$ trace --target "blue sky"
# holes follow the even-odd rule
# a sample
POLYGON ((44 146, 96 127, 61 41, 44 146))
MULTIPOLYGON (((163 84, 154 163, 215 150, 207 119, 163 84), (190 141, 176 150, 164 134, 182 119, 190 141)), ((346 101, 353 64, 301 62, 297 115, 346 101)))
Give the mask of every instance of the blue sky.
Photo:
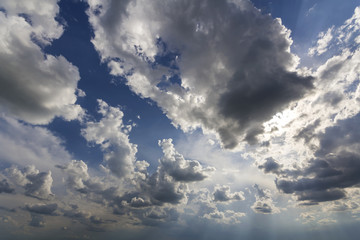
POLYGON ((239 0, 217 1, 145 1, 141 0, 35 1, 5 0, 0 3, 0 213, 1 238, 11 239, 77 239, 163 239, 357 239, 360 214, 360 138, 359 134, 360 64, 360 8, 357 1, 325 1, 307 0, 285 1, 239 0))

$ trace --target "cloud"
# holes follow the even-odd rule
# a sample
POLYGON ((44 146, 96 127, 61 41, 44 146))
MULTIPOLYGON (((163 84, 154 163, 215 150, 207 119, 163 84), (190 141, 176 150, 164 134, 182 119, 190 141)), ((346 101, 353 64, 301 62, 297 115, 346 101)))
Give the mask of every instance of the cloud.
POLYGON ((208 177, 210 173, 216 170, 212 167, 203 168, 199 162, 194 160, 187 160, 180 154, 175 149, 171 139, 165 139, 158 142, 161 147, 164 155, 159 161, 159 165, 156 172, 149 177, 141 186, 142 189, 150 195, 150 197, 155 204, 171 203, 176 204, 186 197, 186 194, 188 187, 186 183, 201 181, 208 177))
POLYGON ((216 170, 212 167, 203 168, 199 162, 194 160, 185 160, 183 156, 176 151, 172 143, 172 139, 165 139, 159 142, 159 146, 163 149, 164 157, 160 159, 160 163, 162 170, 168 173, 175 181, 188 182, 199 181, 204 180, 212 172, 216 170))
POLYGON ((279 174, 279 170, 283 167, 278 163, 274 160, 274 159, 270 157, 271 158, 267 158, 263 164, 258 166, 259 169, 264 169, 262 170, 266 173, 272 173, 279 174))
POLYGON ((72 158, 63 145, 63 141, 47 129, 43 127, 27 125, 12 118, 4 116, 0 116, 0 144, 5 151, 0 151, 0 162, 7 165, 16 165, 22 167, 30 165, 35 165, 43 171, 53 169, 55 164, 61 164, 68 161, 72 158))
POLYGON ((107 62, 112 75, 125 77, 131 90, 143 97, 152 99, 160 106, 174 125, 179 126, 186 132, 200 127, 206 132, 216 133, 225 148, 235 148, 241 140, 245 140, 250 143, 255 143, 259 134, 263 132, 262 124, 294 101, 304 96, 312 87, 312 78, 298 73, 296 69, 297 57, 290 53, 291 40, 290 31, 285 28, 278 19, 274 21, 269 15, 263 15, 248 1, 227 2, 197 1, 184 2, 170 1, 165 4, 161 1, 154 1, 150 4, 140 1, 133 5, 131 1, 116 3, 108 1, 102 2, 94 0, 88 2, 90 7, 88 11, 89 19, 95 34, 92 42, 104 62, 107 62), (119 13, 115 18, 114 11, 119 13))
POLYGON ((88 167, 83 161, 72 160, 71 162, 64 165, 59 165, 55 166, 65 171, 67 175, 67 185, 74 189, 79 190, 84 189, 85 185, 84 186, 84 181, 89 180, 88 167))
POLYGON ((56 116, 62 117, 67 120, 77 119, 81 118, 84 113, 83 109, 75 103, 77 98, 75 94, 80 76, 77 68, 70 63, 61 55, 56 57, 45 53, 39 45, 49 45, 51 41, 58 38, 62 35, 63 29, 55 19, 59 11, 56 0, 50 1, 45 4, 41 4, 37 1, 29 1, 25 4, 19 1, 1 1, 0 7, 5 10, 0 12, 0 43, 0 60, 2 63, 0 67, 0 95, 1 111, 9 113, 17 118, 33 124, 47 124, 56 116))
POLYGON ((278 213, 280 212, 279 208, 276 207, 273 202, 270 191, 266 189, 263 189, 256 184, 252 187, 256 190, 255 198, 256 196, 256 200, 254 203, 251 207, 254 212, 256 213, 267 214, 271 214, 278 213))
POLYGON ((6 171, 13 180, 19 185, 23 187, 25 191, 25 195, 26 195, 40 199, 48 200, 54 197, 54 195, 51 191, 52 183, 53 183, 53 179, 51 175, 51 171, 44 172, 40 172, 33 166, 29 166, 20 171, 18 168, 14 167, 6 169, 6 171))
POLYGON ((0 181, 0 193, 12 193, 16 190, 15 189, 11 188, 9 183, 8 183, 6 179, 2 179, 4 180, 0 181))
POLYGON ((32 213, 42 214, 47 215, 52 215, 56 214, 54 212, 58 209, 58 205, 55 203, 51 203, 53 204, 37 204, 31 205, 27 204, 25 207, 25 209, 32 213))
POLYGON ((243 194, 245 194, 242 192, 237 192, 231 193, 230 191, 230 187, 228 186, 222 185, 224 186, 216 185, 214 189, 213 195, 215 203, 216 202, 229 202, 239 200, 243 200, 245 199, 243 194))
POLYGON ((104 161, 112 173, 119 178, 130 177, 134 171, 135 157, 137 150, 137 145, 130 143, 128 134, 133 126, 124 124, 122 119, 124 114, 119 108, 112 107, 102 100, 98 100, 99 107, 98 112, 102 115, 102 119, 97 122, 90 121, 86 123, 86 127, 81 132, 83 136, 88 142, 92 142, 100 145, 102 150, 104 153, 104 161))
POLYGON ((360 174, 360 146, 358 142, 359 137, 358 130, 359 114, 355 117, 339 121, 336 126, 327 128, 324 133, 318 135, 320 145, 315 154, 315 158, 310 160, 308 166, 302 169, 301 178, 291 180, 283 179, 277 180, 276 184, 279 189, 286 193, 295 193, 298 197, 298 201, 307 201, 312 203, 316 203, 341 199, 346 197, 346 188, 356 186, 360 181, 359 172, 360 174))
POLYGON ((319 34, 317 44, 316 42, 316 46, 309 49, 308 54, 311 56, 316 55, 318 56, 322 54, 327 51, 330 43, 333 38, 332 32, 333 32, 334 27, 327 29, 326 33, 322 32, 319 34))
POLYGON ((333 39, 324 53, 330 57, 317 68, 312 70, 316 78, 314 91, 299 101, 290 108, 280 113, 270 121, 265 124, 265 130, 261 137, 270 144, 254 150, 257 152, 248 154, 255 159, 260 169, 268 173, 273 173, 277 175, 276 185, 278 189, 284 193, 291 194, 296 197, 300 205, 316 205, 321 204, 323 206, 335 201, 343 202, 345 199, 354 200, 355 196, 349 193, 353 187, 358 185, 360 150, 358 142, 359 137, 357 124, 359 120, 359 89, 359 61, 360 51, 359 46, 354 43, 359 31, 359 14, 360 8, 356 8, 353 16, 340 26, 332 28, 333 39))
POLYGON ((360 8, 359 6, 355 8, 354 13, 351 18, 347 19, 344 24, 337 28, 333 26, 329 28, 326 32, 321 32, 318 37, 317 43, 314 47, 309 49, 309 55, 320 55, 331 50, 336 53, 341 53, 341 48, 356 48, 358 43, 360 42, 360 38, 358 36, 360 32, 360 8), (341 47, 336 47, 337 45, 341 45, 341 47))
POLYGON ((45 227, 46 224, 44 216, 38 214, 32 213, 31 214, 31 221, 29 222, 29 226, 36 227, 45 227))

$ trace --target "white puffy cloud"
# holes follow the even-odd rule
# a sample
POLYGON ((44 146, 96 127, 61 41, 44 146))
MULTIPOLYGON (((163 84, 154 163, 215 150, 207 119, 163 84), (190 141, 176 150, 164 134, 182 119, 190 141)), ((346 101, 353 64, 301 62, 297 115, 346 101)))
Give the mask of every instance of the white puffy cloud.
POLYGON ((56 1, 48 1, 44 3, 40 1, 6 1, 0 2, 0 8, 4 9, 0 13, 0 63, 0 110, 7 112, 22 120, 35 124, 47 124, 56 116, 60 116, 67 120, 77 119, 81 118, 84 113, 83 109, 75 103, 77 98, 75 93, 77 88, 77 83, 80 79, 78 69, 70 63, 62 56, 54 56, 44 53, 39 45, 49 45, 51 41, 60 37, 63 31, 62 26, 54 19, 60 10, 56 1))
POLYGON ((71 162, 64 165, 57 165, 58 168, 62 169, 66 172, 67 176, 67 183, 70 187, 78 190, 83 189, 84 189, 85 185, 84 186, 84 181, 87 181, 90 177, 88 173, 88 166, 84 162, 80 160, 81 161, 72 160, 71 162))
POLYGON ((150 98, 158 104, 175 125, 187 131, 200 127, 206 132, 216 133, 225 148, 233 148, 244 139, 252 144, 256 142, 256 136, 263 131, 262 124, 293 101, 302 97, 312 86, 312 78, 296 72, 297 57, 290 53, 291 40, 289 36, 290 32, 282 25, 279 19, 273 20, 269 15, 263 15, 248 1, 223 1, 219 2, 209 1, 152 1, 150 5, 147 1, 104 1, 90 0, 88 13, 89 20, 93 27, 95 36, 92 41, 103 61, 108 63, 112 75, 125 77, 131 90, 145 98, 150 98))
POLYGON ((130 143, 128 134, 133 126, 124 124, 122 119, 124 114, 119 108, 109 106, 106 102, 98 99, 99 108, 98 112, 102 115, 102 119, 97 122, 90 121, 86 123, 86 127, 81 131, 85 139, 89 142, 93 142, 100 145, 102 150, 104 153, 104 160, 112 173, 119 178, 130 177, 134 171, 135 155, 137 151, 137 145, 130 143))

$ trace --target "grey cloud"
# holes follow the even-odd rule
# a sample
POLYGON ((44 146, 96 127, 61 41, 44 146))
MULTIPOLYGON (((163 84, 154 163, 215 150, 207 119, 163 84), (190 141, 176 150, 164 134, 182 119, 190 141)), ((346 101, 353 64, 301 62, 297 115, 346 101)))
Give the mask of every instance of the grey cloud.
POLYGON ((2 179, 4 180, 0 181, 0 193, 14 193, 15 189, 11 188, 9 183, 8 183, 6 179, 2 179))
POLYGON ((347 119, 338 121, 337 125, 326 128, 325 132, 318 135, 320 145, 314 154, 316 158, 309 160, 309 164, 302 169, 299 169, 299 177, 295 178, 288 173, 287 179, 280 178, 275 181, 278 188, 285 193, 295 194, 299 201, 304 201, 304 203, 316 204, 319 202, 339 200, 346 197, 346 188, 357 186, 360 182, 360 145, 358 141, 360 136, 359 131, 359 115, 347 119))
POLYGON ((266 203, 265 202, 257 201, 252 207, 253 210, 258 213, 268 214, 272 213, 273 209, 271 208, 273 207, 266 203))
POLYGON ((272 158, 270 157, 271 158, 267 158, 265 162, 257 167, 260 169, 263 169, 265 173, 270 173, 279 174, 282 167, 282 165, 277 162, 272 158))
POLYGON ((143 214, 143 217, 139 217, 144 225, 154 226, 162 224, 169 222, 177 221, 180 215, 178 211, 174 208, 164 208, 154 207, 148 211, 143 214))
POLYGON ((172 139, 165 139, 159 142, 160 147, 161 146, 164 153, 164 157, 160 159, 161 170, 165 172, 172 177, 175 181, 188 182, 199 181, 203 180, 207 177, 209 173, 213 172, 215 169, 211 167, 203 168, 199 162, 194 160, 185 160, 181 154, 177 153, 172 143, 172 139))
POLYGON ((38 214, 32 213, 31 214, 31 221, 29 222, 29 226, 36 227, 45 227, 46 224, 44 216, 38 214))
POLYGON ((55 203, 51 204, 43 204, 27 205, 26 204, 25 209, 29 211, 30 212, 39 214, 50 215, 54 215, 56 210, 58 209, 58 205, 55 203))
POLYGON ((256 200, 252 206, 251 205, 251 209, 256 213, 267 214, 272 214, 279 213, 280 211, 274 204, 272 199, 271 196, 270 190, 264 189, 259 186, 260 185, 255 184, 253 187, 256 191, 256 192, 255 196, 256 200))
POLYGON ((300 140, 301 138, 305 140, 305 143, 309 143, 310 140, 315 137, 315 133, 314 135, 315 129, 320 125, 320 121, 318 118, 317 120, 312 123, 313 124, 308 124, 308 125, 300 130, 297 135, 294 136, 295 139, 300 140))
POLYGON ((131 207, 138 208, 151 206, 151 203, 150 202, 145 200, 140 197, 139 198, 135 197, 131 199, 130 204, 131 207))
MULTIPOLYGON (((144 1, 139 1, 125 12, 118 8, 119 16, 115 17, 111 15, 120 4, 103 4, 100 15, 94 13, 98 6, 89 1, 90 9, 88 13, 95 35, 92 41, 102 58, 107 61, 113 75, 126 77, 129 88, 142 97, 150 98, 158 104, 175 125, 186 131, 201 127, 207 132, 216 132, 225 148, 235 148, 240 141, 244 140, 252 144, 257 142, 257 136, 263 132, 262 124, 293 101, 302 98, 313 86, 311 76, 303 76, 295 70, 297 63, 296 57, 289 50, 292 42, 286 29, 269 15, 262 15, 249 1, 227 2, 204 1, 169 1, 165 4, 161 1, 154 1, 150 4, 144 1), (159 86, 163 78, 169 79, 173 76, 172 72, 181 78, 181 84, 168 82, 169 87, 164 89, 159 86), (157 63, 157 57, 176 52, 172 62, 176 65, 157 63), (142 29, 129 28, 128 24, 140 24, 142 29), (160 41, 167 46, 166 51, 156 43, 160 41)), ((132 1, 123 3, 128 7, 132 1)))
POLYGON ((24 187, 25 189, 25 194, 34 197, 41 199, 49 199, 53 197, 55 195, 51 192, 51 188, 53 180, 51 176, 51 172, 49 171, 47 172, 41 172, 37 174, 31 174, 26 176, 29 181, 24 187))
POLYGON ((51 191, 52 183, 53 183, 53 179, 51 175, 51 171, 45 172, 40 172, 33 166, 28 166, 21 170, 16 167, 12 167, 5 170, 9 174, 10 178, 14 180, 18 185, 22 186, 25 190, 26 195, 40 199, 48 200, 54 197, 54 195, 51 191))
POLYGON ((222 186, 216 185, 213 193, 214 201, 219 202, 228 202, 236 200, 244 200, 243 192, 237 192, 231 193, 230 191, 230 187, 228 186, 222 186))
POLYGON ((158 204, 167 203, 171 203, 175 204, 178 203, 185 198, 187 190, 186 182, 191 182, 200 181, 206 178, 215 169, 211 167, 203 168, 198 161, 191 160, 187 160, 180 154, 176 151, 172 143, 172 139, 165 139, 159 142, 159 144, 162 148, 164 155, 160 160, 157 171, 148 178, 142 185, 142 189, 147 192, 154 202, 158 204))

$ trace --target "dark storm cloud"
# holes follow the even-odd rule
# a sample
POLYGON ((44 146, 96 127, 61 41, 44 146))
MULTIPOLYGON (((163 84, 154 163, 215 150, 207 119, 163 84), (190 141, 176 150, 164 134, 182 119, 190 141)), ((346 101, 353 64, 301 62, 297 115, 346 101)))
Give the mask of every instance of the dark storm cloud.
POLYGON ((291 175, 287 175, 290 179, 277 179, 276 184, 278 188, 285 193, 292 193, 296 195, 299 201, 304 201, 311 204, 315 204, 319 202, 338 200, 346 197, 346 188, 358 186, 360 182, 360 126, 359 128, 360 115, 344 120, 340 120, 336 126, 326 128, 325 132, 317 136, 320 142, 320 146, 315 153, 315 159, 311 159, 307 167, 299 170, 300 178, 291 179, 291 175))
POLYGON ((12 193, 16 190, 12 188, 11 188, 9 184, 6 179, 2 179, 4 180, 0 181, 0 193, 12 193))

